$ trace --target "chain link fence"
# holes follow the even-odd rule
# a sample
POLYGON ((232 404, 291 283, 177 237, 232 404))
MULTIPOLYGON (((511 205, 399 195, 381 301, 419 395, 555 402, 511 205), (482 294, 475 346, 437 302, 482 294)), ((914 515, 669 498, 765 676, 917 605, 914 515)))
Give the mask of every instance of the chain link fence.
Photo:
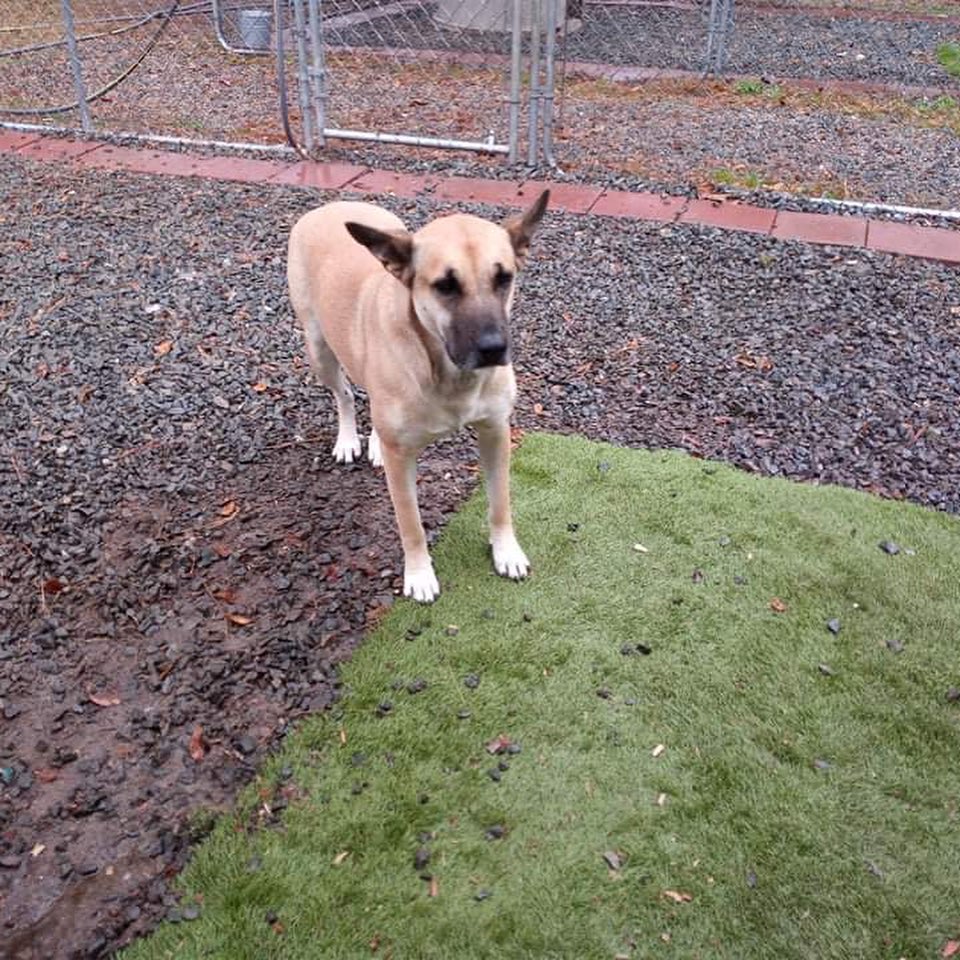
MULTIPOLYGON (((472 150, 532 163, 555 158, 569 169, 597 167, 666 182, 726 164, 738 178, 757 150, 700 149, 717 139, 718 113, 730 93, 703 78, 730 74, 771 92, 789 80, 873 84, 944 106, 942 129, 960 124, 949 112, 960 100, 960 0, 938 0, 935 12, 922 0, 721 0, 35 0, 0 0, 0 122, 244 144, 284 145, 284 118, 296 140, 317 156, 346 140, 364 140, 472 150)), ((792 123, 765 115, 742 125, 746 142, 762 124, 771 137, 792 123)), ((804 130, 782 151, 807 149, 810 137, 804 130)), ((830 182, 846 182, 843 169, 830 182)), ((726 113, 721 122, 737 127, 726 113)))

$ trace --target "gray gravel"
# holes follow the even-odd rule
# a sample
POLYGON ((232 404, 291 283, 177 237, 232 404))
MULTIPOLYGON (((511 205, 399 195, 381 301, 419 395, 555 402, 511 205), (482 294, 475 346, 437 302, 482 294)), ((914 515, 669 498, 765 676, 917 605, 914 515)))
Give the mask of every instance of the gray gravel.
MULTIPOLYGON (((70 170, 2 157, 0 199, 6 222, 0 245, 6 282, 0 294, 0 695, 5 718, 0 743, 0 858, 0 928, 13 956, 89 957, 117 945, 178 905, 163 879, 198 834, 193 808, 229 802, 291 718, 333 699, 337 663, 390 602, 400 558, 382 478, 365 466, 334 470, 327 455, 335 434, 330 399, 308 381, 283 289, 283 248, 291 223, 321 197, 314 191, 70 170), (49 860, 29 855, 36 843, 46 844, 49 860)), ((793 244, 713 230, 550 215, 535 247, 518 301, 515 328, 520 426, 565 431, 628 445, 681 448, 763 473, 853 486, 960 513, 960 292, 956 272, 927 262, 793 244)), ((446 443, 422 460, 425 519, 433 534, 473 485, 471 444, 446 443)), ((442 208, 429 199, 387 203, 415 227, 442 208)), ((295 783, 278 782, 276 808, 295 793, 295 783)))

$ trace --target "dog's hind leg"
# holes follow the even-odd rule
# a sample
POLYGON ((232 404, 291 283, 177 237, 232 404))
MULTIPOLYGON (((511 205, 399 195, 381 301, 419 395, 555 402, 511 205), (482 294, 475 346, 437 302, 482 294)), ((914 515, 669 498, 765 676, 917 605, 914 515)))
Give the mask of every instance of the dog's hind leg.
POLYGON ((312 369, 320 381, 332 391, 336 403, 338 416, 338 433, 336 442, 332 452, 337 463, 353 463, 361 454, 361 442, 357 431, 355 403, 352 389, 337 358, 323 337, 315 328, 306 334, 306 346, 312 369))

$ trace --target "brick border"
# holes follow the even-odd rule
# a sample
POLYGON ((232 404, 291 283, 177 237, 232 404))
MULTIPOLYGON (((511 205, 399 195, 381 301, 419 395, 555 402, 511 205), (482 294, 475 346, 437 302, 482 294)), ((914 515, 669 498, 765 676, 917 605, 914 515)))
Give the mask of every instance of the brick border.
POLYGON ((199 156, 149 148, 122 147, 89 140, 67 139, 0 129, 0 152, 39 161, 69 164, 77 167, 258 183, 307 186, 334 192, 374 196, 386 194, 404 198, 428 197, 461 203, 487 203, 515 208, 525 206, 540 189, 551 188, 551 208, 561 212, 665 223, 678 223, 759 234, 779 240, 866 249, 960 265, 960 231, 855 216, 785 211, 730 200, 694 199, 643 192, 615 191, 585 184, 445 177, 378 170, 344 163, 306 163, 244 158, 199 156))

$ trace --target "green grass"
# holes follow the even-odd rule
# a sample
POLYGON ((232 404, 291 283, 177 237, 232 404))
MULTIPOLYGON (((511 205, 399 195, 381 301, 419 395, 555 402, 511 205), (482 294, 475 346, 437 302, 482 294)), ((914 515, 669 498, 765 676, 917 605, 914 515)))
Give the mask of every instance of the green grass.
POLYGON ((307 720, 243 798, 237 813, 221 821, 181 879, 185 902, 203 901, 199 921, 166 925, 124 954, 125 960, 360 958, 731 958, 932 958, 959 929, 960 706, 944 696, 960 675, 960 527, 955 518, 849 491, 763 479, 676 453, 627 451, 568 438, 529 436, 515 459, 514 479, 518 531, 535 564, 535 577, 518 586, 491 574, 482 533, 483 500, 475 496, 447 528, 435 555, 445 593, 432 609, 400 603, 343 669, 344 697, 336 711, 307 720), (501 733, 523 746, 497 784, 487 774, 497 761, 483 746, 501 733), (429 848, 436 896, 412 862, 419 846, 429 848), (264 811, 280 793, 290 801, 278 825, 264 811), (622 654, 623 643, 649 645, 647 656, 622 654), (894 557, 877 548, 887 538, 905 548, 894 557), (411 695, 402 684, 424 677, 427 689, 411 695), (618 850, 623 865, 611 871, 602 856, 618 850), (502 839, 484 839, 495 823, 507 829, 502 839), (469 672, 481 677, 476 690, 463 685, 469 672), (836 636, 824 624, 833 617, 842 623, 836 636), (692 897, 677 904, 665 890, 692 897))
POLYGON ((762 94, 771 98, 777 98, 781 96, 782 92, 782 88, 777 84, 768 83, 761 79, 746 78, 738 81, 734 84, 734 90, 737 94, 744 95, 758 95, 762 94))
POLYGON ((945 42, 938 46, 936 52, 938 62, 952 77, 960 77, 960 42, 945 42))

